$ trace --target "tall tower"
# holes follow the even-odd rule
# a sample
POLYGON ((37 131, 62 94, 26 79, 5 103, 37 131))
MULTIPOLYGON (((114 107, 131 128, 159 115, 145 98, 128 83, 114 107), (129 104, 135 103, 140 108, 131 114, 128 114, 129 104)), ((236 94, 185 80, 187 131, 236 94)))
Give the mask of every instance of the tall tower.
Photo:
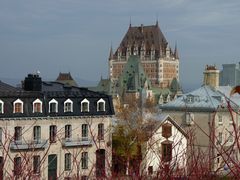
POLYGON ((206 85, 208 85, 215 88, 219 86, 219 71, 214 64, 214 66, 212 66, 206 65, 204 73, 204 80, 203 84, 206 85))
POLYGON ((179 59, 177 46, 173 52, 170 46, 159 27, 158 20, 155 25, 145 26, 142 24, 139 26, 133 26, 130 24, 128 29, 120 44, 115 53, 110 53, 109 60, 109 77, 113 84, 118 80, 123 71, 123 69, 131 54, 132 55, 138 55, 145 72, 151 82, 152 86, 155 87, 169 88, 171 83, 174 78, 179 81, 179 59))

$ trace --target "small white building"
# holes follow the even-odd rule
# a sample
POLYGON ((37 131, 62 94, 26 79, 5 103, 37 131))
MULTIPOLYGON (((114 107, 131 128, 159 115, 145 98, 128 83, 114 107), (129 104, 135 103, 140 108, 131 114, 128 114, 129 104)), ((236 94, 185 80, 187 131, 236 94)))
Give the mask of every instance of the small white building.
POLYGON ((150 125, 146 129, 149 134, 149 138, 147 141, 143 152, 142 171, 145 174, 151 175, 155 175, 159 172, 164 168, 169 167, 172 172, 177 171, 181 171, 181 175, 186 172, 186 163, 187 141, 187 135, 183 129, 168 115, 164 114, 157 115, 157 121, 155 121, 150 125))

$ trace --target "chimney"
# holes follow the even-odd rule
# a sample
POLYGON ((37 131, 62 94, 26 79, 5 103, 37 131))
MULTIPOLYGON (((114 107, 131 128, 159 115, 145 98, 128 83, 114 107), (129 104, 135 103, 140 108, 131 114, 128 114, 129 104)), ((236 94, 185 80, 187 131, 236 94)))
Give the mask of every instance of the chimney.
POLYGON ((214 66, 210 65, 206 65, 204 73, 203 72, 204 76, 203 85, 207 85, 212 87, 215 88, 219 86, 219 71, 216 67, 214 64, 214 66))
POLYGON ((38 74, 28 74, 28 75, 25 79, 23 85, 24 90, 27 91, 41 91, 42 89, 42 81, 41 76, 40 78, 38 74))

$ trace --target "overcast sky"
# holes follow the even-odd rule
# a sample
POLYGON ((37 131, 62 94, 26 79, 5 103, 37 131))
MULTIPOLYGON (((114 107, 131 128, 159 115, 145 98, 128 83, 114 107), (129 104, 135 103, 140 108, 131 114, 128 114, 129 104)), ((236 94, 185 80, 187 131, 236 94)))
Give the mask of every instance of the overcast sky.
POLYGON ((92 81, 98 81, 102 75, 105 79, 108 75, 108 60, 109 50, 112 42, 114 51, 117 48, 128 28, 131 16, 132 26, 139 26, 140 24, 149 25, 155 24, 157 18, 159 20, 159 26, 173 49, 176 41, 179 49, 180 61, 180 78, 183 86, 193 84, 201 86, 203 77, 203 71, 206 64, 216 64, 220 70, 223 63, 238 63, 240 60, 240 50, 239 46, 240 38, 240 0, 84 0, 0 0, 0 77, 17 78, 23 79, 28 73, 32 73, 39 70, 43 79, 56 79, 59 72, 70 72, 75 77, 92 81))

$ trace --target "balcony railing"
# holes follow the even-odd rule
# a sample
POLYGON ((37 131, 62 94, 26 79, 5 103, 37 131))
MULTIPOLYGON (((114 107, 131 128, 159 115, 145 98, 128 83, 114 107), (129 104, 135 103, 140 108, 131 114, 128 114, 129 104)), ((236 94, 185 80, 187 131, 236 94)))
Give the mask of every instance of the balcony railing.
POLYGON ((22 140, 12 141, 10 144, 10 149, 13 150, 20 150, 35 149, 45 149, 48 145, 48 140, 38 139, 40 140, 32 140, 28 141, 22 140))
POLYGON ((76 139, 72 138, 63 138, 62 141, 62 146, 68 147, 83 146, 92 146, 93 142, 92 139, 91 139, 87 137, 84 137, 80 138, 74 138, 76 139))

